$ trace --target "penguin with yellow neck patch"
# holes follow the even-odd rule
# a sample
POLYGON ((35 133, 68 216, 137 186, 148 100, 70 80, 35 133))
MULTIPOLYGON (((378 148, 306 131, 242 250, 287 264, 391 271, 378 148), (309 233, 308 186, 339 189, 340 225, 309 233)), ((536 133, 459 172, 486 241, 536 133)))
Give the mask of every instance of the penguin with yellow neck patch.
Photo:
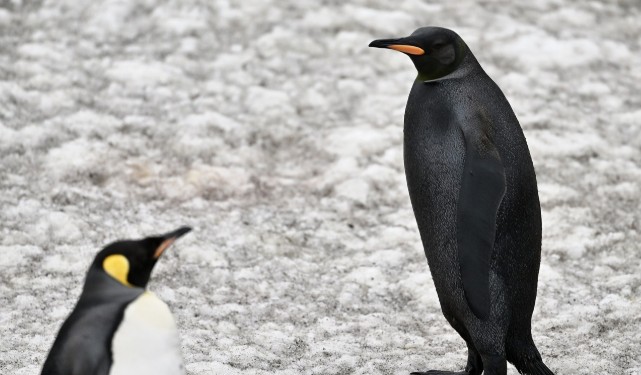
POLYGON ((76 306, 62 326, 43 366, 42 375, 122 375, 131 374, 178 375, 184 373, 177 330, 173 317, 166 304, 153 294, 145 289, 154 266, 165 250, 177 239, 190 231, 190 227, 182 227, 167 234, 136 240, 118 241, 107 246, 97 254, 88 271, 82 293, 76 306))

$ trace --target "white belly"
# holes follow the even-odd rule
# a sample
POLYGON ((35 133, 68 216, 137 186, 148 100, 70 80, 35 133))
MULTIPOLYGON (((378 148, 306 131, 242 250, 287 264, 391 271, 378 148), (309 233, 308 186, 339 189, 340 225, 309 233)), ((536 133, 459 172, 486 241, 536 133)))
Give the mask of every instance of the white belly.
POLYGON ((166 304, 150 292, 145 292, 125 308, 123 320, 117 329, 112 342, 113 361, 109 375, 184 375, 178 335, 174 319, 166 304))

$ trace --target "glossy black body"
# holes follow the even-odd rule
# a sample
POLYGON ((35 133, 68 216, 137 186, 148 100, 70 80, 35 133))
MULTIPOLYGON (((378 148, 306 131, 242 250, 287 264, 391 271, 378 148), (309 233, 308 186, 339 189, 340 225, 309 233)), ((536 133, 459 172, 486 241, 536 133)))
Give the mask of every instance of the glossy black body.
MULTIPOLYGON (((412 86, 405 113, 404 138, 404 160, 408 189, 425 252, 444 316, 466 342, 468 347, 468 363, 464 374, 506 374, 506 360, 513 363, 522 374, 551 375, 551 371, 544 365, 531 337, 531 319, 536 297, 541 248, 541 217, 535 172, 527 144, 518 120, 501 90, 487 75, 462 40, 450 30, 435 28, 422 28, 409 37, 393 41, 420 46, 426 50, 425 56, 410 56, 420 73, 412 86), (443 40, 457 50, 455 65, 455 69, 441 77, 434 78, 426 61, 430 59, 430 46, 435 40, 443 40)), ((384 40, 373 42, 371 46, 385 48, 384 40)))

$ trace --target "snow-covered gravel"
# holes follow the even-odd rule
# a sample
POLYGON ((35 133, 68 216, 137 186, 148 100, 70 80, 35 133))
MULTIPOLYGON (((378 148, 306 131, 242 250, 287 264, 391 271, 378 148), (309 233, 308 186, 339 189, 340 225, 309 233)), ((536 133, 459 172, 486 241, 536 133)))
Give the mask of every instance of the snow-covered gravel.
POLYGON ((78 298, 86 267, 103 244, 119 238, 134 238, 191 224, 196 230, 180 240, 159 264, 149 286, 174 310, 180 329, 188 374, 405 374, 414 370, 462 368, 466 359, 464 343, 442 317, 410 207, 402 166, 402 116, 415 71, 403 55, 366 48, 371 39, 407 35, 421 25, 440 25, 458 30, 509 98, 523 126, 537 170, 544 222, 543 259, 533 326, 535 339, 549 367, 559 374, 641 374, 641 95, 641 4, 636 0, 603 1, 539 0, 519 3, 502 1, 353 1, 283 0, 264 1, 202 0, 7 0, 0 3, 0 373, 4 374, 37 374, 59 326, 78 298))

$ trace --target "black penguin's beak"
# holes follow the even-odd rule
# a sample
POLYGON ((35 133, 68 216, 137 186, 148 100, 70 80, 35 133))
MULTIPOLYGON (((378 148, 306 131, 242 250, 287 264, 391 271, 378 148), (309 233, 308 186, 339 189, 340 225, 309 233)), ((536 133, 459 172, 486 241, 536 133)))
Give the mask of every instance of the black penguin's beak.
POLYGON ((191 227, 183 226, 176 230, 168 233, 162 236, 163 238, 168 239, 172 239, 170 238, 176 239, 191 231, 192 229, 191 227))
POLYGON ((415 46, 413 42, 411 36, 406 38, 390 39, 381 39, 372 41, 369 45, 369 47, 382 48, 392 49, 411 55, 422 55, 426 52, 422 48, 415 46))
POLYGON ((161 244, 157 248, 154 253, 154 259, 158 259, 162 254, 174 241, 193 229, 189 227, 185 226, 173 231, 168 233, 164 235, 160 236, 162 240, 161 244))

